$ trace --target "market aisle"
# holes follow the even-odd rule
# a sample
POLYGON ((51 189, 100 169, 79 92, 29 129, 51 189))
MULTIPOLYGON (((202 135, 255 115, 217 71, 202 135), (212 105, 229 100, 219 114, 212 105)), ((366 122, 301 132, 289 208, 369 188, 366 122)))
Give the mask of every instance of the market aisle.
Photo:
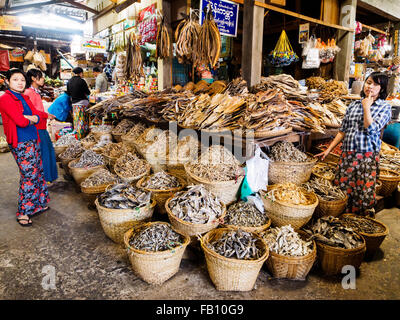
POLYGON ((377 218, 389 226, 390 234, 382 245, 384 253, 380 252, 375 261, 362 264, 356 290, 344 290, 341 286, 341 279, 337 278, 330 279, 320 276, 317 271, 312 271, 307 282, 296 282, 273 280, 268 280, 268 274, 264 269, 260 274, 256 283, 257 289, 250 292, 241 293, 221 292, 216 291, 208 276, 205 263, 201 258, 196 261, 183 259, 179 273, 161 286, 151 286, 134 276, 124 249, 111 241, 104 234, 95 211, 88 210, 80 194, 76 193, 74 182, 60 181, 59 186, 51 191, 51 210, 34 219, 34 226, 30 228, 21 228, 15 221, 15 212, 19 177, 16 165, 10 153, 0 154, 0 174, 1 180, 0 203, 0 299, 400 299, 400 278, 398 246, 400 238, 400 209, 385 210, 379 213, 377 218), (45 276, 41 269, 46 266, 54 266, 56 274, 56 289, 44 290, 41 282, 45 276))

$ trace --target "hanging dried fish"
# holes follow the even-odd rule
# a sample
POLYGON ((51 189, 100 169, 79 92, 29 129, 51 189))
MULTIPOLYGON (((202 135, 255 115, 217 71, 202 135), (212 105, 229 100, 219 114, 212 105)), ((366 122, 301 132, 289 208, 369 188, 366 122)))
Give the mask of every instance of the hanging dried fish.
POLYGON ((168 30, 166 26, 165 19, 164 17, 163 17, 159 26, 158 27, 156 42, 156 56, 161 59, 168 58, 170 55, 170 39, 168 30))
POLYGON ((269 151, 268 156, 272 161, 281 162, 305 162, 310 161, 310 157, 309 157, 304 153, 297 149, 292 143, 285 141, 279 141, 272 146, 270 152, 269 151))
POLYGON ((132 186, 129 184, 117 184, 107 191, 98 197, 99 204, 104 207, 112 209, 132 209, 144 207, 150 203, 151 199, 151 192, 146 191, 132 186))
POLYGON ((331 182, 329 180, 321 178, 315 178, 303 184, 303 187, 310 192, 314 192, 317 196, 324 200, 329 201, 341 200, 346 198, 346 194, 337 186, 333 186, 331 182))
POLYGON ((305 189, 298 186, 293 183, 287 183, 285 184, 280 184, 274 185, 272 189, 266 193, 265 197, 266 197, 273 201, 279 201, 290 204, 295 205, 307 205, 314 204, 315 200, 310 193, 305 190, 305 189))
POLYGON ((191 10, 190 14, 188 18, 181 21, 177 28, 175 32, 176 46, 176 53, 179 63, 193 63, 197 60, 198 54, 198 40, 201 28, 200 24, 196 21, 198 21, 191 10))
POLYGON ((256 208, 254 204, 248 202, 240 201, 233 204, 228 207, 226 215, 224 219, 224 223, 228 225, 233 225, 241 227, 258 227, 264 225, 268 223, 269 219, 266 214, 261 212, 256 208))
POLYGON ((178 179, 174 176, 170 175, 163 171, 161 171, 154 174, 149 177, 143 182, 142 187, 149 189, 158 190, 166 190, 174 188, 180 187, 180 183, 178 179))
POLYGON ((84 180, 81 184, 82 187, 86 188, 99 186, 107 184, 113 184, 122 183, 121 179, 109 172, 107 169, 102 168, 97 171, 84 180))
POLYGON ((197 62, 196 60, 195 66, 199 66, 204 63, 206 65, 210 65, 213 69, 217 63, 220 56, 221 46, 221 38, 219 30, 214 20, 214 16, 210 7, 209 8, 205 15, 205 18, 201 27, 199 35, 199 42, 198 46, 199 58, 197 62))
POLYGON ((142 63, 141 48, 139 44, 138 40, 134 32, 131 32, 129 36, 127 49, 126 54, 127 57, 124 72, 125 76, 127 80, 139 81, 139 78, 144 75, 142 63))
POLYGON ((352 229, 357 232, 361 232, 371 234, 381 233, 385 231, 385 228, 381 225, 372 220, 364 218, 360 216, 354 217, 356 216, 345 216, 347 217, 342 217, 341 219, 346 226, 352 229))
POLYGON ((103 165, 105 164, 103 156, 98 154, 91 150, 85 150, 80 157, 78 162, 77 162, 72 166, 75 168, 88 168, 103 165))

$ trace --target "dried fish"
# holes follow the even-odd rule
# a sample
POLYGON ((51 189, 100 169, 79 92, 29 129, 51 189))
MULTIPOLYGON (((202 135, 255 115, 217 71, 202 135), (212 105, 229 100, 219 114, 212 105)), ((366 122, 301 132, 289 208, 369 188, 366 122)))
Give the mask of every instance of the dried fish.
POLYGON ((94 151, 104 152, 103 151, 104 149, 107 145, 112 143, 112 139, 111 135, 107 135, 102 135, 99 140, 95 145, 90 148, 94 151))
POLYGON ((291 225, 287 225, 280 228, 278 227, 270 229, 260 234, 263 238, 267 244, 270 250, 280 255, 296 257, 297 256, 305 256, 311 253, 313 249, 313 241, 306 241, 301 238, 297 232, 295 232, 291 225))
POLYGON ((314 192, 317 196, 326 201, 330 201, 341 200, 346 198, 346 193, 341 190, 338 186, 334 186, 329 180, 321 178, 316 177, 307 182, 302 185, 306 190, 310 192, 314 192))
POLYGON ((103 168, 102 168, 97 171, 84 180, 81 184, 81 186, 86 188, 100 186, 106 184, 113 184, 122 183, 121 179, 107 170, 103 168))
POLYGON ((73 143, 78 141, 75 136, 74 134, 69 134, 67 135, 61 136, 54 144, 54 146, 67 146, 73 143))
POLYGON ((135 154, 128 152, 128 153, 119 158, 116 162, 114 168, 115 172, 121 177, 128 178, 132 177, 136 177, 146 173, 147 169, 147 163, 144 159, 139 159, 135 154))
POLYGON ((240 229, 238 230, 233 230, 225 232, 220 238, 207 244, 207 247, 219 254, 223 256, 228 258, 232 258, 244 260, 255 260, 260 258, 264 253, 259 244, 260 240, 251 234, 240 229))
POLYGON ((284 141, 279 141, 272 146, 270 151, 268 155, 269 157, 272 161, 281 162, 305 162, 310 161, 310 157, 296 148, 294 146, 292 143, 284 141))
POLYGON ((161 59, 168 58, 170 55, 170 49, 171 43, 168 30, 166 24, 164 17, 163 17, 160 24, 157 29, 158 29, 157 33, 156 42, 156 56, 161 59))
POLYGON ((314 203, 315 199, 313 198, 311 193, 293 183, 288 183, 284 184, 278 184, 273 186, 271 190, 266 193, 265 197, 273 201, 279 201, 290 204, 295 205, 309 205, 314 203))
POLYGON ((112 134, 121 135, 127 134, 132 128, 135 124, 136 123, 128 119, 124 119, 112 130, 112 134))
POLYGON ((248 202, 240 201, 233 204, 228 207, 226 215, 224 219, 224 223, 228 225, 233 225, 243 227, 258 227, 264 225, 268 223, 269 219, 266 214, 261 212, 256 208, 254 204, 248 202))
POLYGON ((146 130, 147 126, 145 124, 138 122, 140 123, 136 123, 128 132, 125 136, 127 138, 131 139, 135 139, 137 138, 146 130))
POLYGON ((248 94, 248 89, 246 80, 244 80, 244 79, 240 77, 233 80, 228 84, 226 89, 225 92, 226 93, 233 96, 240 96, 248 94))
POLYGON ((186 190, 176 193, 169 203, 169 207, 172 213, 178 218, 191 223, 200 224, 206 224, 214 221, 220 218, 223 213, 223 206, 219 199, 208 191, 201 183, 200 185, 188 186, 186 190))
POLYGON ((130 152, 134 154, 135 153, 132 149, 132 148, 120 142, 121 143, 110 143, 108 144, 103 148, 102 155, 112 158, 118 158, 124 154, 130 152))
POLYGON ((98 197, 99 204, 104 207, 112 209, 132 209, 144 207, 150 203, 151 199, 151 192, 146 191, 132 186, 129 184, 116 184, 106 192, 102 194, 98 197))
POLYGON ((170 145, 168 157, 168 160, 171 161, 184 162, 192 158, 197 158, 199 150, 201 144, 197 139, 190 135, 184 137, 179 139, 176 145, 170 145))
POLYGON ((329 180, 333 180, 335 176, 336 170, 336 166, 334 166, 330 164, 322 162, 318 162, 313 168, 312 171, 313 173, 322 177, 325 179, 329 180))
POLYGON ((135 234, 133 234, 129 241, 129 245, 136 249, 150 252, 154 252, 170 250, 179 246, 184 243, 184 239, 181 235, 176 232, 168 225, 157 223, 150 226, 145 226, 137 230, 135 234))
POLYGON ((358 217, 352 216, 345 216, 347 217, 342 217, 341 219, 346 226, 352 229, 357 232, 361 232, 371 234, 381 233, 385 231, 385 228, 381 225, 377 223, 372 220, 357 216, 358 217))
POLYGON ((101 125, 97 126, 94 126, 90 128, 91 133, 92 132, 99 133, 111 133, 113 129, 113 127, 109 125, 101 125))
POLYGON ((91 150, 85 150, 80 157, 78 162, 77 162, 72 166, 75 168, 88 168, 103 165, 105 164, 103 156, 98 154, 91 150))
POLYGON ((322 89, 325 84, 325 80, 322 78, 317 76, 313 76, 306 79, 306 86, 307 86, 309 90, 316 89, 322 89))
POLYGON ((180 22, 175 32, 176 46, 176 55, 179 63, 186 63, 184 62, 193 63, 198 59, 198 41, 201 27, 197 20, 192 11, 191 10, 189 18, 185 19, 180 22))
POLYGON ((348 93, 348 89, 345 82, 341 81, 332 80, 328 80, 324 85, 321 91, 320 92, 320 100, 327 102, 331 101, 341 96, 349 94, 348 93))
POLYGON ((86 137, 81 140, 82 143, 97 143, 97 140, 94 134, 93 133, 89 133, 86 137))
POLYGON ((214 16, 211 9, 205 13, 205 17, 200 30, 198 38, 198 56, 199 60, 195 61, 195 66, 199 66, 203 64, 210 65, 213 69, 217 63, 220 56, 221 48, 221 36, 218 28, 214 20, 214 16))
POLYGON ((143 182, 142 187, 149 189, 160 190, 166 190, 174 188, 180 187, 180 183, 178 179, 174 176, 170 175, 163 171, 161 171, 154 174, 149 177, 143 182))
POLYGON ((60 159, 73 159, 77 158, 85 151, 82 146, 80 142, 81 141, 76 140, 72 142, 64 152, 59 155, 60 159))

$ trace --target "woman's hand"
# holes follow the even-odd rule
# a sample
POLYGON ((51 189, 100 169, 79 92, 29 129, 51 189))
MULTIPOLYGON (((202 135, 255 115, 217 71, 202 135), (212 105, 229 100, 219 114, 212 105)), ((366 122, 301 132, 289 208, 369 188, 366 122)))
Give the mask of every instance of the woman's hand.
POLYGON ((370 108, 374 101, 374 100, 371 95, 371 91, 368 95, 368 97, 366 97, 362 100, 362 104, 364 108, 370 108))
POLYGON ((321 157, 321 160, 324 160, 325 159, 328 154, 329 156, 330 150, 328 149, 326 150, 325 151, 318 154, 314 155, 314 159, 316 157, 321 157))
POLYGON ((48 114, 48 118, 51 120, 55 120, 53 119, 57 118, 53 115, 52 114, 48 114))
POLYGON ((24 117, 35 124, 37 124, 39 120, 39 119, 36 115, 28 116, 30 115, 24 115, 24 117))

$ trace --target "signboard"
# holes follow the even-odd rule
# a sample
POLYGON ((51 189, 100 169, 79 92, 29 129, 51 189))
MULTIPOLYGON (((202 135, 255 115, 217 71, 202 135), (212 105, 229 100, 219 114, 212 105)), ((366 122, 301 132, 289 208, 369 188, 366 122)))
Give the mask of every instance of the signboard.
POLYGON ((22 26, 19 20, 19 17, 15 16, 6 15, 2 15, 1 17, 0 15, 0 30, 15 31, 22 31, 22 26))
POLYGON ((202 24, 204 20, 205 16, 204 14, 207 9, 208 5, 210 5, 214 16, 215 21, 217 25, 221 35, 236 37, 237 35, 237 30, 239 10, 239 4, 230 1, 224 0, 201 0, 200 5, 200 24, 202 24))
POLYGON ((83 38, 81 46, 82 50, 89 52, 95 52, 102 53, 106 53, 106 41, 103 39, 97 39, 87 38, 83 38))
POLYGON ((300 24, 299 27, 299 43, 304 43, 308 41, 309 37, 309 23, 305 23, 307 24, 300 24))

